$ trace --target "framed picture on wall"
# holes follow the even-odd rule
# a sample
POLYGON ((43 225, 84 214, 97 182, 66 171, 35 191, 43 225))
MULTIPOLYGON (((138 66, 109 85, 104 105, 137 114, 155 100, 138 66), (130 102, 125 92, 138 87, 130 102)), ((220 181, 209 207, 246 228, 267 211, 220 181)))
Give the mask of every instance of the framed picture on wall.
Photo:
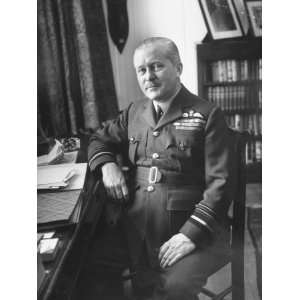
POLYGON ((232 0, 198 0, 206 23, 210 34, 213 39, 223 39, 228 38, 241 37, 243 34, 232 0))
POLYGON ((246 4, 250 21, 251 26, 254 36, 256 36, 257 37, 262 35, 262 5, 261 1, 247 1, 246 4))
POLYGON ((240 21, 240 22, 244 35, 247 35, 248 32, 250 27, 248 16, 244 0, 233 0, 234 5, 236 9, 237 14, 240 21))

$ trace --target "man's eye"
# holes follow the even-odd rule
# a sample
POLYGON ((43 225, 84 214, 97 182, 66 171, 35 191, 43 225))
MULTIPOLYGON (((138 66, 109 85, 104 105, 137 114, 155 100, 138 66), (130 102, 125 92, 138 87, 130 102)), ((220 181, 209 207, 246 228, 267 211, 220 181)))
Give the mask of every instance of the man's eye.
POLYGON ((145 69, 138 69, 137 73, 141 75, 145 73, 145 69))
POLYGON ((154 70, 157 71, 163 68, 163 65, 161 64, 154 64, 153 67, 154 70))

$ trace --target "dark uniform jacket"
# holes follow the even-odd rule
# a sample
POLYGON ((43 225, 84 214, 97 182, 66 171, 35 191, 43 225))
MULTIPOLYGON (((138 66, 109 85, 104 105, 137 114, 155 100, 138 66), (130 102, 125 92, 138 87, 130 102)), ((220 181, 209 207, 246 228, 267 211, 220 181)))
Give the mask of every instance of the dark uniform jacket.
POLYGON ((156 124, 154 120, 153 106, 152 101, 146 98, 131 104, 114 120, 106 122, 91 138, 88 153, 89 165, 92 171, 100 172, 100 167, 107 162, 116 161, 116 154, 125 148, 133 169, 129 190, 134 190, 131 203, 127 207, 124 213, 126 215, 130 242, 132 252, 140 248, 140 241, 145 240, 150 255, 156 256, 160 246, 174 234, 181 232, 200 246, 209 233, 209 237, 217 237, 223 230, 230 201, 228 195, 229 155, 228 129, 221 110, 213 104, 190 93, 183 85, 181 89, 173 100, 168 110, 156 124), (138 186, 134 178, 134 171, 140 167, 151 167, 156 166, 166 176, 170 174, 186 175, 191 181, 187 179, 182 183, 164 185, 159 183, 154 185, 154 190, 149 190, 149 184, 138 186))

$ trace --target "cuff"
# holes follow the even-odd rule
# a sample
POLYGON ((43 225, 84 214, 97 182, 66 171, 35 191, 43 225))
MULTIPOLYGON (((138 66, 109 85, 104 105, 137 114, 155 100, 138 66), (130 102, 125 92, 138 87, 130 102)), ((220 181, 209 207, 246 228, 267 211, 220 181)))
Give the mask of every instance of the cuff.
POLYGON ((98 169, 103 165, 108 162, 116 162, 114 155, 109 153, 104 153, 106 154, 97 155, 99 156, 94 155, 89 161, 89 166, 92 172, 96 171, 96 169, 98 169))
POLYGON ((195 243, 197 247, 202 248, 210 244, 210 243, 212 239, 212 232, 211 232, 204 226, 200 224, 198 224, 191 218, 186 221, 186 222, 179 231, 180 232, 185 235, 189 238, 195 243))

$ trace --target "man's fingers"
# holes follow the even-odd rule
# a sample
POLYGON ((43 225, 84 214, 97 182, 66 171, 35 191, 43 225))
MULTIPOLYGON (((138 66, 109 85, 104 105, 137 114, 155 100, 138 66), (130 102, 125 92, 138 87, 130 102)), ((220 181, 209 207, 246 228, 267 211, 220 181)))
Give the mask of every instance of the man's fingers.
POLYGON ((159 254, 159 260, 160 262, 162 258, 167 250, 168 250, 169 246, 168 242, 166 242, 161 246, 159 254))
POLYGON ((169 266, 169 267, 176 263, 181 257, 182 256, 178 253, 172 257, 169 261, 167 266, 169 266))
POLYGON ((121 186, 117 185, 119 186, 117 186, 113 189, 115 190, 116 199, 121 200, 123 199, 123 194, 121 186))
POLYGON ((160 264, 162 267, 165 266, 167 260, 168 261, 170 256, 170 254, 171 256, 173 252, 174 254, 174 248, 169 247, 163 256, 160 262, 160 264))
POLYGON ((109 196, 113 199, 116 199, 117 201, 117 196, 116 192, 115 187, 110 187, 108 188, 107 188, 109 196))
POLYGON ((171 252, 171 250, 167 252, 163 258, 161 262, 161 267, 164 268, 168 266, 170 260, 172 260, 177 254, 176 252, 172 250, 171 252))
POLYGON ((121 185, 121 189, 122 191, 123 197, 125 200, 126 202, 129 198, 129 194, 128 189, 126 185, 126 183, 124 183, 121 185))

